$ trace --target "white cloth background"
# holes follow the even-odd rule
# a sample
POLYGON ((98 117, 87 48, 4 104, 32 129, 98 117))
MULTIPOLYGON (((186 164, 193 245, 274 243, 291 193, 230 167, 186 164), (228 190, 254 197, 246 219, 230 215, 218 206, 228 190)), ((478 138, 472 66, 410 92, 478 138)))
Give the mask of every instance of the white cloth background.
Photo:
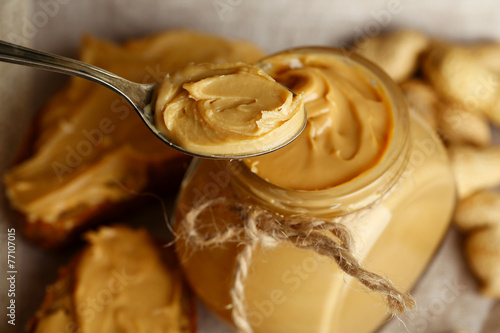
MULTIPOLYGON (((435 36, 459 40, 500 39, 500 2, 493 0, 360 0, 354 1, 302 0, 172 0, 168 1, 108 0, 42 0, 34 1, 0 0, 0 38, 9 41, 68 56, 75 56, 82 34, 88 33, 117 41, 143 36, 166 29, 184 27, 235 38, 251 40, 269 52, 300 45, 344 45, 343 42, 397 27, 415 27, 435 36)), ((464 262, 461 250, 461 235, 451 230, 429 268, 414 291, 419 307, 413 316, 401 316, 402 322, 393 319, 381 329, 380 333, 407 332, 450 332, 461 329, 476 333, 500 332, 500 303, 481 297, 477 292, 477 287, 464 262)), ((65 76, 0 63, 0 175, 4 172, 12 162, 18 145, 34 113, 47 97, 67 80, 65 76)), ((58 255, 43 252, 23 242, 18 229, 17 250, 18 281, 17 288, 17 325, 12 331, 22 331, 23 326, 38 306, 44 294, 44 286, 55 279, 57 266, 67 261, 70 254, 58 255)), ((5 273, 6 231, 16 217, 7 208, 3 186, 0 190, 0 301, 0 332, 8 332, 5 318, 6 294, 5 273)), ((231 332, 200 307, 200 332, 231 332)), ((497 131, 497 143, 500 138, 497 131)))

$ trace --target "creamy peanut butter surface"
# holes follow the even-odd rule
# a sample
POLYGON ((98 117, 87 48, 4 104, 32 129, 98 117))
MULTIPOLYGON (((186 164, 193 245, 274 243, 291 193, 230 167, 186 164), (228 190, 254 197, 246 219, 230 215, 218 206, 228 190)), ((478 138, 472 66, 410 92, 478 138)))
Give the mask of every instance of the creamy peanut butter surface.
POLYGON ((377 164, 386 150, 393 125, 390 107, 382 92, 369 82, 356 67, 340 57, 320 51, 307 53, 294 52, 279 54, 265 59, 262 67, 275 79, 297 93, 303 94, 308 117, 306 128, 298 138, 289 145, 275 152, 246 160, 251 169, 263 178, 274 184, 285 188, 299 190, 315 190, 329 188, 349 181, 377 164))
POLYGON ((157 126, 164 134, 184 149, 195 153, 211 155, 233 155, 254 154, 267 151, 286 143, 302 129, 305 121, 304 103, 301 96, 293 93, 278 83, 257 66, 240 63, 218 64, 207 63, 203 64, 192 64, 166 76, 158 88, 155 109, 155 118, 157 126))

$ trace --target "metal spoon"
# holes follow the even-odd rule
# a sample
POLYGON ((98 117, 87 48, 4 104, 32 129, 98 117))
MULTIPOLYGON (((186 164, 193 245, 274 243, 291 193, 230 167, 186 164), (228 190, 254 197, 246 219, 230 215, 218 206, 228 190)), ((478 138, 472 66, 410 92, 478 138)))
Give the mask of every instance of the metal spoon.
POLYGON ((284 146, 291 142, 301 133, 305 126, 305 122, 297 133, 291 133, 288 141, 269 150, 256 153, 243 155, 236 153, 229 155, 205 154, 189 151, 173 142, 170 138, 158 130, 155 123, 154 116, 154 108, 150 106, 157 83, 143 84, 132 82, 100 68, 77 60, 28 48, 2 41, 0 41, 0 61, 33 67, 79 77, 98 83, 116 92, 124 97, 133 107, 151 131, 164 142, 171 147, 187 154, 200 157, 211 158, 237 159, 255 156, 271 152, 284 146))

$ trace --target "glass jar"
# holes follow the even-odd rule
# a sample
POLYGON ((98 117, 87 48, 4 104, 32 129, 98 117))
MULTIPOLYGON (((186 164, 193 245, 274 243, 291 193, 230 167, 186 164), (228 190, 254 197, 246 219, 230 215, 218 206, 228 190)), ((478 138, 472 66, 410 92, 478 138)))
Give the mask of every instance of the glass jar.
MULTIPOLYGON (((432 129, 417 114, 409 113, 403 96, 398 87, 375 65, 355 55, 346 55, 339 49, 302 49, 297 52, 324 52, 348 62, 386 96, 392 115, 393 127, 385 153, 378 163, 350 181, 322 190, 304 191, 287 189, 274 185, 259 177, 242 161, 226 161, 194 159, 186 175, 177 202, 174 218, 176 230, 180 231, 184 218, 201 203, 223 199, 248 207, 258 207, 274 213, 286 223, 288 218, 299 216, 343 223, 350 231, 354 241, 353 253, 365 268, 388 278, 403 290, 410 290, 424 270, 440 243, 448 227, 455 200, 454 183, 444 148, 432 129)), ((279 242, 271 246, 257 245, 252 250, 252 259, 244 286, 245 304, 248 320, 254 332, 372 332, 387 318, 388 312, 382 297, 369 291, 356 280, 342 272, 335 262, 310 250, 299 248, 288 242, 279 242)), ((186 235, 180 232, 180 238, 176 244, 178 254, 186 276, 193 289, 210 310, 228 322, 231 322, 231 292, 236 258, 244 246, 244 241, 219 242, 213 246, 197 247, 186 241, 186 235)), ((207 207, 197 218, 201 218, 199 232, 208 235, 245 223, 241 210, 215 206, 207 207)))

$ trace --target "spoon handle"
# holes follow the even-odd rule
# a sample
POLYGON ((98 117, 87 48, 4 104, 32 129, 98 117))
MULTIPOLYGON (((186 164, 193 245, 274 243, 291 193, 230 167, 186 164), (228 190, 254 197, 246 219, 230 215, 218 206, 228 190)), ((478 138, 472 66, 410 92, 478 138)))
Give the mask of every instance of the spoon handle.
POLYGON ((141 84, 129 81, 112 73, 92 65, 76 60, 53 54, 47 53, 13 44, 4 41, 0 41, 0 61, 33 67, 79 77, 93 81, 109 88, 120 94, 141 110, 150 102, 155 84, 141 84))

